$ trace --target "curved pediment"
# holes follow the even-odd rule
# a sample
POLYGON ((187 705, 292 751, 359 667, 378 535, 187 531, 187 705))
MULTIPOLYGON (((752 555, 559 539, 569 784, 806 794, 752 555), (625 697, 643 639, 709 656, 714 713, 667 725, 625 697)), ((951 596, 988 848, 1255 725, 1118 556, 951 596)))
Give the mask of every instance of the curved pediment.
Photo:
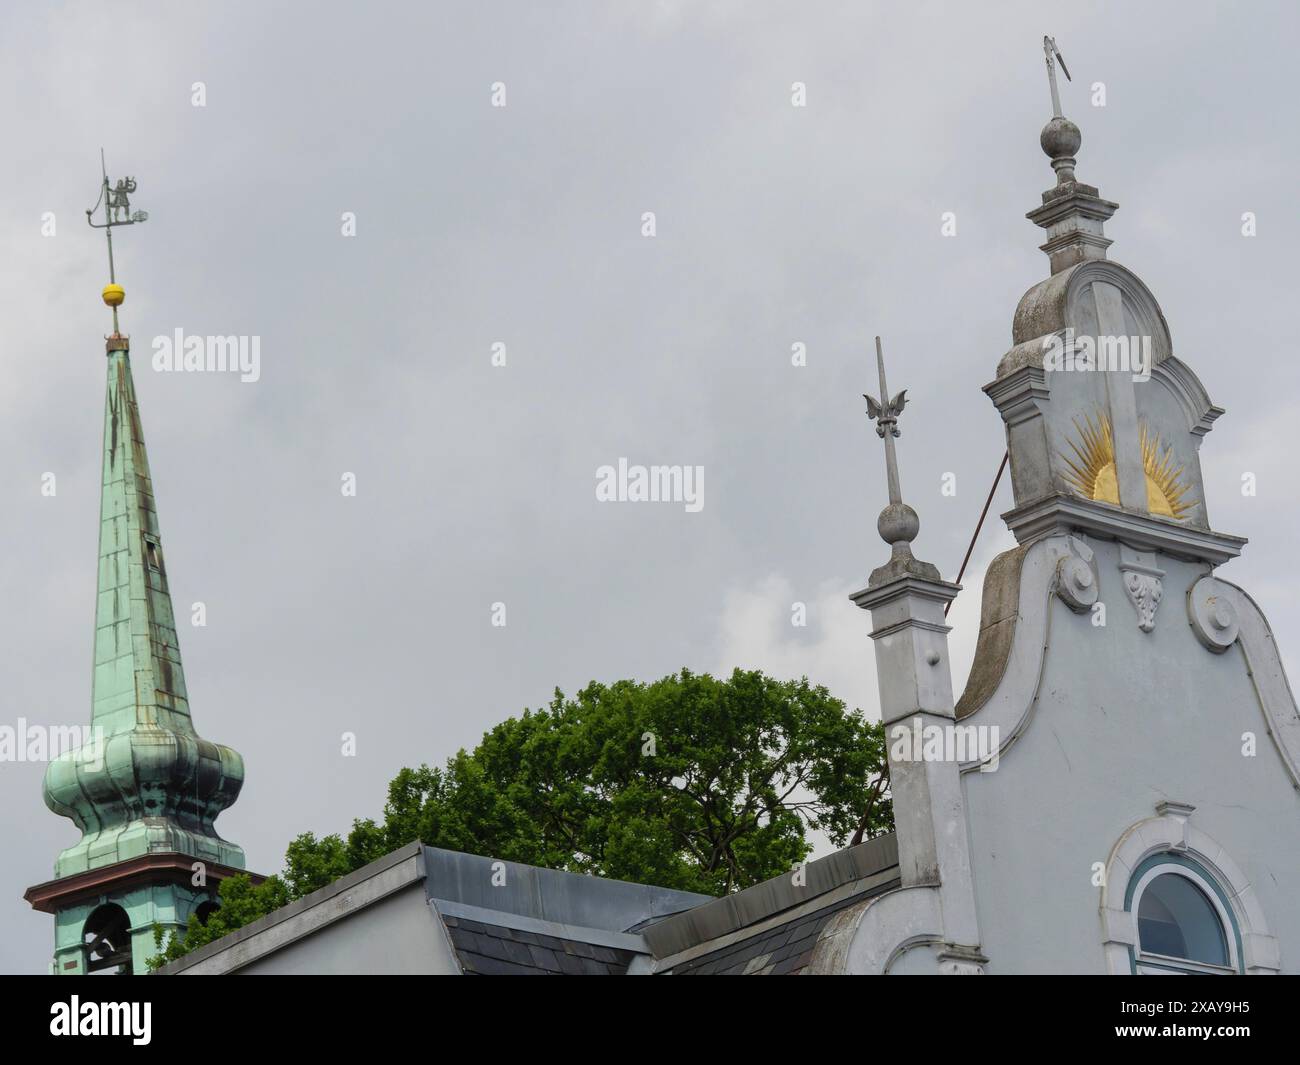
POLYGON ((1012 332, 1016 345, 1001 358, 996 382, 987 389, 1007 421, 1016 502, 1020 509, 1052 495, 1074 497, 1089 507, 1097 505, 1205 531, 1209 529, 1199 454, 1201 440, 1221 413, 1194 372, 1174 355, 1168 326, 1157 301, 1142 280, 1124 266, 1102 259, 1091 259, 1063 269, 1026 292, 1017 309, 1012 332))
POLYGON ((1172 356, 1172 341, 1166 321, 1155 297, 1136 274, 1119 264, 1108 260, 1088 260, 1055 274, 1029 289, 1020 300, 1013 321, 1013 348, 1003 357, 998 370, 999 378, 1025 365, 1033 365, 1036 348, 1040 367, 1044 339, 1070 328, 1080 335, 1096 335, 1099 330, 1092 287, 1096 281, 1111 285, 1120 292, 1126 335, 1150 336, 1154 365, 1172 356))

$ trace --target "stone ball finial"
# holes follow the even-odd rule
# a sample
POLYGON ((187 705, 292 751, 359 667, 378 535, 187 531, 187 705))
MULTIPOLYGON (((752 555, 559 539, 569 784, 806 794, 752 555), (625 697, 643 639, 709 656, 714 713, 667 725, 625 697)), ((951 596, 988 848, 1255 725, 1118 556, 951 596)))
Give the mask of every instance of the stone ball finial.
POLYGON ((1058 184, 1063 184, 1074 180, 1075 156, 1081 144, 1081 132, 1073 122, 1062 116, 1055 116, 1045 125, 1040 135, 1040 144, 1043 150, 1052 160, 1052 165, 1058 176, 1058 184))
POLYGON ((919 533, 919 516, 909 505, 900 502, 887 505, 878 517, 877 528, 882 540, 891 545, 912 542, 919 533))

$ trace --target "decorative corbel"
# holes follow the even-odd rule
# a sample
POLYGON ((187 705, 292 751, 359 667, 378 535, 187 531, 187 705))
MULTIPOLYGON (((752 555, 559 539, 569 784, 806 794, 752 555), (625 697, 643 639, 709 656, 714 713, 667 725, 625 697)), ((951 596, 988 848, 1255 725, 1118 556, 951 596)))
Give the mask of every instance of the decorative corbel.
POLYGON ((1155 616, 1163 594, 1162 579, 1165 574, 1156 564, 1154 552, 1136 550, 1121 542, 1119 568, 1123 577, 1124 588, 1137 613, 1139 630, 1150 633, 1155 625, 1155 616))

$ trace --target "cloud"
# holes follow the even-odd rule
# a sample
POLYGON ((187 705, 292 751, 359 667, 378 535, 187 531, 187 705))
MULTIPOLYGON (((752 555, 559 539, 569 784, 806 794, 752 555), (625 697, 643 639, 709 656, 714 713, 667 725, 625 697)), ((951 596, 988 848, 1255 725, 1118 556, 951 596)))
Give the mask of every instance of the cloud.
POLYGON ((851 582, 837 579, 823 581, 811 589, 796 589, 790 579, 776 572, 760 579, 753 586, 732 588, 726 592, 720 618, 716 672, 726 676, 733 668, 758 669, 778 679, 796 679, 804 676, 854 707, 862 708, 872 719, 880 717, 874 660, 868 638, 868 616, 847 598, 851 582), (806 605, 807 628, 799 628, 790 623, 795 603, 806 605))
MULTIPOLYGON (((877 720, 880 710, 874 646, 870 636, 870 615, 847 598, 863 584, 833 577, 806 589, 796 587, 791 579, 780 573, 771 573, 750 584, 727 589, 719 617, 714 672, 726 676, 733 668, 757 669, 779 679, 807 678, 877 720), (806 628, 791 624, 795 604, 802 602, 806 607, 806 628)), ((986 528, 947 620, 952 629, 948 641, 955 699, 959 697, 974 656, 979 627, 982 587, 986 568, 995 556, 1015 544, 1008 532, 986 528)), ((879 562, 888 556, 882 543, 879 562)))

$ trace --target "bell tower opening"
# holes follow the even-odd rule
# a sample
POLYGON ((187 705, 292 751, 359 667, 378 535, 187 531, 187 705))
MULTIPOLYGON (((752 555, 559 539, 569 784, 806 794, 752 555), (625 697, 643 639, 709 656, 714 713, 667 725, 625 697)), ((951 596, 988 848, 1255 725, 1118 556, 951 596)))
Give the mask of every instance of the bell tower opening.
POLYGON ((83 928, 83 940, 85 945, 87 961, 87 972, 94 974, 132 974, 132 950, 129 918, 125 909, 118 904, 109 903, 97 907, 87 918, 83 928))

